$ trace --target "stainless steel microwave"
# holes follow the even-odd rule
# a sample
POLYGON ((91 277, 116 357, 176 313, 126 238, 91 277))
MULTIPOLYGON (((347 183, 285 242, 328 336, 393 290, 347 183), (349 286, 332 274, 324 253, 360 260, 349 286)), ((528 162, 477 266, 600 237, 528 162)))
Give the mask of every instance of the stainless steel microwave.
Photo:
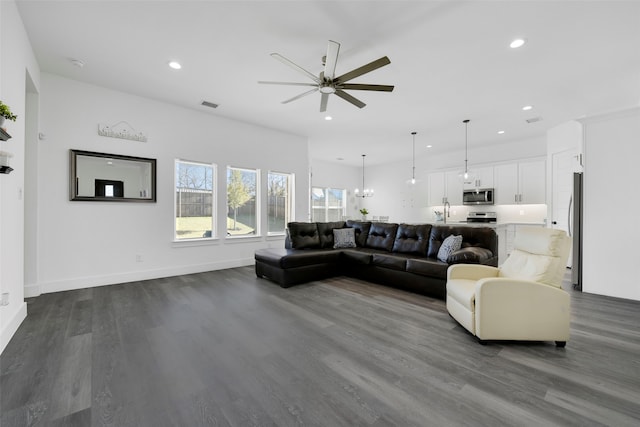
POLYGON ((463 190, 463 205, 490 205, 494 204, 494 188, 485 188, 483 189, 467 189, 463 190))

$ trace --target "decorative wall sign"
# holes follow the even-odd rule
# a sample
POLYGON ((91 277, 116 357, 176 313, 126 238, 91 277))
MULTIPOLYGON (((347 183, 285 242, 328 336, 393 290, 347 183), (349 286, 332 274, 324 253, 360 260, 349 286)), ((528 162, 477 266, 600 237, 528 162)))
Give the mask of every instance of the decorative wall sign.
POLYGON ((113 125, 98 124, 98 134, 101 136, 109 137, 132 140, 142 142, 147 142, 147 136, 142 132, 137 130, 131 126, 127 121, 121 121, 113 125))

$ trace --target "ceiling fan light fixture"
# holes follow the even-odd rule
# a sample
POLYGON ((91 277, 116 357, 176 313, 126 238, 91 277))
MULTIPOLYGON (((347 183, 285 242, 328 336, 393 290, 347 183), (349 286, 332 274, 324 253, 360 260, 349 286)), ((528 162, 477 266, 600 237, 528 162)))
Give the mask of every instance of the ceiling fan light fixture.
POLYGON ((319 89, 320 92, 326 94, 332 94, 336 92, 336 88, 332 86, 328 85, 324 86, 321 86, 319 89))

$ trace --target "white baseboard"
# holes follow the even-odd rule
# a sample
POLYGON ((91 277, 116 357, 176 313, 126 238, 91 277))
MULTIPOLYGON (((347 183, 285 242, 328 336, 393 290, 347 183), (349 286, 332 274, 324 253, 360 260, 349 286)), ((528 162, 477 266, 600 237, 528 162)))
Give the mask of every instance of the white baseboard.
POLYGON ((25 286, 25 298, 35 297, 45 293, 49 293, 63 291, 124 283, 136 281, 147 280, 196 273, 253 265, 255 261, 253 257, 250 258, 231 260, 194 265, 130 272, 104 276, 91 276, 39 283, 25 286))
MULTIPOLYGON (((14 313, 3 326, 2 330, 0 332, 0 354, 2 353, 17 330, 27 315, 27 304, 23 301, 20 306, 18 310, 14 312, 14 313)), ((1 308, 4 310, 6 310, 8 306, 1 308)))

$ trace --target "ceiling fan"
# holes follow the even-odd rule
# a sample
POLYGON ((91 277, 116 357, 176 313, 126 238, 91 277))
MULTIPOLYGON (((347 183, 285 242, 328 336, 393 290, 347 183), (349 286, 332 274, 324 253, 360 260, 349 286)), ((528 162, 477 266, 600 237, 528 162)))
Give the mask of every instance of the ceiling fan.
POLYGON ((337 42, 329 40, 326 56, 323 57, 324 70, 317 76, 291 61, 278 53, 272 53, 271 56, 288 66, 310 78, 314 83, 279 82, 269 81, 259 81, 260 84, 268 84, 302 86, 310 86, 314 88, 282 102, 285 104, 319 91, 321 95, 320 112, 326 112, 329 95, 334 94, 359 108, 363 108, 367 105, 344 90, 363 90, 389 92, 393 91, 394 85, 377 85, 369 84, 347 83, 353 79, 389 64, 390 60, 385 56, 367 64, 336 77, 335 72, 340 46, 337 42))

